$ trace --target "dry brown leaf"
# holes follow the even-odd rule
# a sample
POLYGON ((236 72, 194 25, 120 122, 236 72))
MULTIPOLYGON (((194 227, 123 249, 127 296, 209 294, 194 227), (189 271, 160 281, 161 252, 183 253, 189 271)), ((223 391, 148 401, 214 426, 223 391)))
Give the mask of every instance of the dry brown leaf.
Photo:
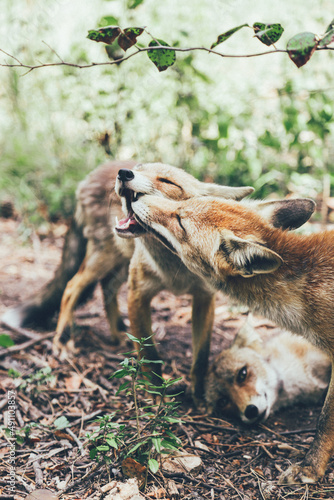
POLYGON ((140 487, 144 484, 145 480, 146 472, 146 467, 130 457, 129 457, 122 461, 122 471, 125 476, 131 478, 135 478, 138 480, 139 486, 140 487))
POLYGON ((71 377, 65 378, 65 386, 67 391, 74 391, 79 389, 81 385, 82 381, 82 376, 78 375, 79 374, 73 373, 71 377))

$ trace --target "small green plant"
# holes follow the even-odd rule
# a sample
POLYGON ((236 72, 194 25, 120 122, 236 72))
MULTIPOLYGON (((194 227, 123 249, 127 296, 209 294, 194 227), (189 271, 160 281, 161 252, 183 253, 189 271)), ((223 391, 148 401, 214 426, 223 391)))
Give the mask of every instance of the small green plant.
MULTIPOLYGON (((120 364, 121 368, 114 373, 112 377, 118 379, 125 378, 125 382, 121 384, 116 394, 123 392, 131 399, 132 405, 125 418, 117 421, 118 411, 98 418, 99 429, 91 434, 87 434, 90 448, 90 457, 99 462, 103 461, 107 464, 112 463, 112 457, 122 462, 126 458, 131 457, 146 467, 145 486, 147 481, 147 474, 149 469, 153 474, 157 472, 159 468, 158 456, 162 453, 171 453, 180 448, 181 442, 171 429, 172 424, 179 424, 181 421, 177 414, 178 403, 173 399, 179 394, 167 395, 169 388, 180 380, 180 378, 165 380, 157 375, 149 373, 144 369, 153 362, 140 355, 143 349, 150 345, 151 337, 138 339, 131 335, 127 334, 131 341, 139 344, 138 356, 134 356, 134 351, 124 354, 128 356, 120 364), (139 397, 140 393, 148 393, 158 400, 158 403, 139 397), (161 381, 160 385, 153 384, 153 376, 161 381)), ((158 364, 162 361, 153 361, 158 364)))
POLYGON ((12 368, 11 367, 8 371, 8 376, 14 379, 17 378, 19 378, 23 375, 20 372, 12 368))
POLYGON ((38 392, 40 385, 47 384, 54 381, 55 378, 50 367, 48 366, 39 370, 35 373, 29 376, 24 378, 22 382, 17 389, 24 391, 26 393, 34 393, 38 392))
POLYGON ((36 423, 29 423, 22 427, 23 428, 16 427, 13 429, 8 427, 0 426, 0 430, 3 430, 8 438, 12 438, 15 437, 15 440, 18 445, 22 445, 23 444, 29 439, 31 431, 31 429, 37 427, 37 428, 42 427, 46 427, 36 423))

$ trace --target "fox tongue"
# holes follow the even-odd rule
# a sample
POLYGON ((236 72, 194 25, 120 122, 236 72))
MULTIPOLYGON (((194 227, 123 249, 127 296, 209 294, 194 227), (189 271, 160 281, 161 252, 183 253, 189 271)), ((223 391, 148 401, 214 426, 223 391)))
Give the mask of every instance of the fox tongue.
POLYGON ((131 226, 136 226, 137 224, 137 222, 132 215, 128 217, 119 221, 118 222, 116 226, 117 229, 120 230, 129 230, 131 226))

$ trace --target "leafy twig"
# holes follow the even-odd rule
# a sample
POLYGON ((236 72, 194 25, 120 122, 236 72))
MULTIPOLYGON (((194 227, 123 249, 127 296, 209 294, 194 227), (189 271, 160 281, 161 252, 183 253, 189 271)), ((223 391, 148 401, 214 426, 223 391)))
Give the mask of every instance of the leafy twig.
MULTIPOLYGON (((16 64, 12 63, 0 63, 0 67, 17 68, 24 68, 29 70, 24 75, 29 73, 34 70, 46 67, 66 66, 81 69, 85 69, 97 66, 111 66, 117 64, 117 65, 133 57, 140 53, 152 51, 152 47, 142 47, 130 54, 125 55, 121 58, 113 61, 97 62, 93 62, 86 64, 79 64, 68 62, 63 60, 59 62, 47 63, 43 63, 35 65, 30 65, 24 63, 14 56, 6 52, 0 48, 0 51, 17 62, 16 64)), ((224 54, 214 50, 204 47, 198 47, 182 48, 166 46, 156 46, 153 50, 165 50, 185 53, 190 52, 203 51, 224 58, 252 58, 271 54, 288 53, 288 51, 284 49, 280 49, 248 54, 224 54)), ((330 50, 330 51, 334 50, 334 47, 318 47, 316 51, 330 50)))

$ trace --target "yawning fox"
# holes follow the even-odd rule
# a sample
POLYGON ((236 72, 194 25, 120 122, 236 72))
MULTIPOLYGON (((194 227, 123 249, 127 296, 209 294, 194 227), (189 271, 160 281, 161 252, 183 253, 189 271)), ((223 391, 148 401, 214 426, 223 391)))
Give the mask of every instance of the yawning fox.
MULTIPOLYGON (((275 228, 249 206, 239 203, 201 197, 183 201, 166 200, 162 203, 160 197, 144 196, 133 202, 132 207, 136 220, 151 231, 162 242, 178 255, 189 269, 203 278, 215 290, 220 290, 239 302, 248 306, 250 310, 270 319, 283 328, 303 336, 327 353, 333 365, 334 354, 334 230, 305 236, 275 228)), ((320 416, 314 441, 301 464, 290 466, 281 477, 281 482, 316 482, 324 473, 328 462, 334 450, 334 384, 332 376, 325 402, 320 416)), ((279 206, 275 215, 279 218, 280 213, 279 206)), ((290 206, 293 215, 293 202, 290 206)))

